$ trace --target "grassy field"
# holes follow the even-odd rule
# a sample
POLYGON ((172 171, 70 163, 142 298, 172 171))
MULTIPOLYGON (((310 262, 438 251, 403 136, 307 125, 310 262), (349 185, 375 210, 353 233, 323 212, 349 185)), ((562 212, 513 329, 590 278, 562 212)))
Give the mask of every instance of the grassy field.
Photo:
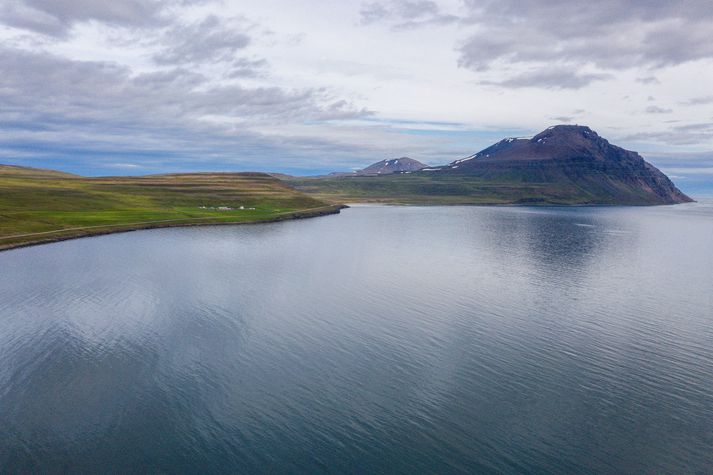
POLYGON ((258 222, 313 216, 337 212, 340 206, 330 205, 315 197, 296 191, 278 179, 262 173, 205 173, 156 175, 137 177, 113 177, 89 178, 52 171, 0 165, 0 249, 83 236, 136 229, 185 225, 258 222))
POLYGON ((285 180, 292 186, 322 200, 334 203, 359 202, 435 205, 458 204, 526 204, 535 203, 574 204, 573 197, 581 198, 581 191, 560 186, 556 188, 544 183, 501 182, 470 176, 458 175, 438 176, 428 172, 407 174, 398 174, 378 176, 325 178, 303 178, 295 177, 285 180))
POLYGON ((501 204, 528 205, 652 205, 678 202, 666 187, 651 177, 641 176, 641 171, 622 169, 607 170, 575 161, 543 161, 536 162, 496 164, 466 173, 451 173, 430 171, 374 176, 319 177, 290 177, 285 181, 298 190, 306 192, 319 199, 335 203, 364 202, 433 205, 464 204, 496 205, 501 204))

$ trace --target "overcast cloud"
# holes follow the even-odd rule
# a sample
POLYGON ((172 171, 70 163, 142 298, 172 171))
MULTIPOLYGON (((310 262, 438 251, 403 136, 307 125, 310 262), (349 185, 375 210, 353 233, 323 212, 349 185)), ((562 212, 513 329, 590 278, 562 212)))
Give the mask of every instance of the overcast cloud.
POLYGON ((0 7, 0 19, 8 26, 26 29, 37 33, 59 37, 68 35, 74 25, 81 22, 96 21, 109 25, 115 25, 129 27, 147 27, 156 26, 167 21, 164 17, 166 10, 174 4, 185 5, 190 3, 184 0, 169 1, 155 0, 15 0, 6 2, 0 7))
POLYGON ((587 124, 615 143, 640 151, 653 161, 662 160, 684 180, 711 175, 713 104, 708 84, 713 83, 713 11, 708 0, 601 0, 375 0, 360 2, 250 0, 243 2, 200 0, 17 0, 0 6, 0 162, 63 167, 94 174, 191 169, 256 169, 310 173, 359 167, 387 157, 408 155, 436 165, 475 152, 503 136, 531 134, 558 122, 587 124))

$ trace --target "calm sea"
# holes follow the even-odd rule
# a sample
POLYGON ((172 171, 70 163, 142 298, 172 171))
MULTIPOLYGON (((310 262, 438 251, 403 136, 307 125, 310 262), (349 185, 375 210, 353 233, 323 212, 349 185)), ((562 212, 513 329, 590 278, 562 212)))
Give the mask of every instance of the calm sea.
POLYGON ((266 225, 152 230, 76 240, 0 253, 0 472, 323 473, 713 473, 713 204, 699 203, 656 208, 354 207, 336 216, 266 225))

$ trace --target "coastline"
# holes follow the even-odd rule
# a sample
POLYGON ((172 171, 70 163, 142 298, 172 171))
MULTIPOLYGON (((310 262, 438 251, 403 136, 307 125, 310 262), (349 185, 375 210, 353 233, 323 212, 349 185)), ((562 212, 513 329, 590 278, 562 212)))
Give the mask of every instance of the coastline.
POLYGON ((447 202, 443 203, 433 202, 409 202, 387 201, 367 201, 345 200, 346 205, 350 207, 367 206, 371 205, 382 206, 432 207, 445 206, 443 207, 460 206, 485 207, 511 207, 534 208, 545 208, 549 207, 564 208, 577 208, 582 207, 595 208, 599 207, 606 208, 628 207, 641 208, 651 208, 683 205, 693 203, 701 203, 700 199, 692 199, 691 201, 675 203, 647 204, 605 203, 574 203, 570 204, 541 202, 523 203, 513 203, 500 202, 496 203, 484 202, 479 203, 457 202, 447 202))
POLYGON ((92 226, 77 228, 63 229, 52 231, 22 235, 0 237, 0 252, 40 245, 76 239, 145 230, 178 227, 229 225, 250 225, 268 223, 273 223, 291 220, 304 219, 337 214, 349 206, 342 204, 334 204, 315 208, 292 211, 279 214, 269 218, 250 221, 206 221, 214 218, 208 218, 202 223, 199 218, 191 218, 137 223, 110 225, 92 226), (43 237, 35 240, 6 244, 2 244, 3 240, 43 235, 55 234, 68 233, 60 235, 43 237))

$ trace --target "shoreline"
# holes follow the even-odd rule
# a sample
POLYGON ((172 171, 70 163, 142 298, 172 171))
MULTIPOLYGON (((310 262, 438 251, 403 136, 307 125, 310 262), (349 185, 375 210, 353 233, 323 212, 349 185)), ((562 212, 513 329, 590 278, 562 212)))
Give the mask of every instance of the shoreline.
POLYGON ((698 200, 693 200, 689 202, 653 204, 636 204, 584 203, 567 204, 557 203, 435 203, 375 201, 354 201, 346 200, 345 202, 348 207, 369 206, 369 205, 386 206, 425 207, 436 207, 440 206, 449 207, 453 206, 476 207, 494 207, 541 208, 553 207, 558 208, 575 208, 579 207, 594 208, 598 207, 607 208, 627 207, 640 208, 651 208, 682 205, 701 202, 698 200))
MULTIPOLYGON (((563 204, 541 203, 412 203, 380 201, 347 201, 346 204, 335 204, 316 208, 287 212, 267 219, 251 221, 232 221, 198 222, 199 218, 189 218, 128 224, 104 225, 93 227, 72 228, 60 230, 28 234, 27 236, 79 231, 76 234, 53 236, 36 240, 3 245, 1 241, 15 237, 20 238, 26 235, 6 236, 0 238, 0 252, 69 240, 145 230, 179 227, 244 225, 265 224, 292 220, 305 219, 336 214, 340 213, 342 209, 364 206, 394 206, 417 207, 460 206, 473 207, 502 207, 545 208, 549 207, 560 208, 575 208, 579 207, 590 208, 609 208, 624 207, 649 208, 667 206, 674 206, 687 203, 655 204, 563 204), (192 222, 178 222, 176 221, 193 220, 192 222)), ((698 199, 688 203, 699 203, 698 199)))
MULTIPOLYGON (((361 200, 344 197, 341 202, 346 204, 348 207, 364 205, 403 206, 427 207, 442 206, 448 207, 453 206, 497 207, 516 207, 531 208, 554 207, 568 208, 585 207, 625 207, 650 208, 682 205, 701 202, 700 198, 687 201, 668 203, 569 203, 537 202, 453 202, 419 201, 403 201, 371 199, 361 200)), ((331 200, 333 197, 317 195, 319 199, 326 200, 331 200)))
MULTIPOLYGON (((273 223, 285 221, 311 218, 336 214, 349 207, 343 204, 335 204, 321 207, 287 212, 270 218, 252 221, 233 221, 199 222, 195 218, 112 225, 102 225, 94 227, 88 227, 74 228, 21 235, 0 237, 0 252, 76 239, 145 230, 178 227, 237 225, 248 225, 273 223), (77 230, 76 234, 53 236, 25 242, 14 243, 5 245, 1 244, 2 239, 20 238, 28 236, 67 232, 71 233, 77 230), (192 220, 192 222, 178 223, 187 220, 192 220), (106 229, 114 227, 118 229, 106 229)), ((205 219, 215 219, 211 217, 205 219)))

